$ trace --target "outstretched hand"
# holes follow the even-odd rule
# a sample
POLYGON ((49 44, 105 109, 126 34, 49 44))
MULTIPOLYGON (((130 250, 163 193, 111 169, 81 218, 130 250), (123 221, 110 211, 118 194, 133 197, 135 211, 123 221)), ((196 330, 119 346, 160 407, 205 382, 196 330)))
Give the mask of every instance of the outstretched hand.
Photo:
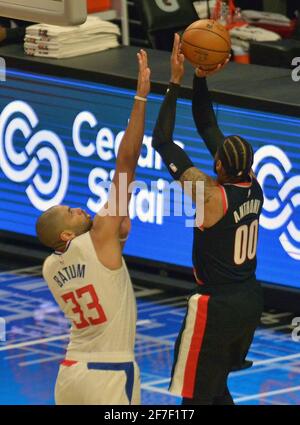
POLYGON ((151 84, 150 79, 151 71, 148 65, 148 58, 147 54, 145 50, 141 49, 139 53, 137 54, 139 69, 138 79, 137 90, 137 94, 138 96, 146 98, 150 92, 150 88, 151 84))
POLYGON ((196 76, 201 78, 210 76, 218 72, 226 66, 230 60, 231 56, 230 54, 223 64, 220 64, 215 68, 211 70, 205 70, 200 68, 202 67, 196 67, 195 72, 196 76))
POLYGON ((184 65, 185 58, 183 54, 181 52, 181 47, 180 38, 179 34, 176 33, 174 37, 174 41, 173 48, 171 56, 171 82, 175 83, 176 84, 180 84, 185 72, 184 65))

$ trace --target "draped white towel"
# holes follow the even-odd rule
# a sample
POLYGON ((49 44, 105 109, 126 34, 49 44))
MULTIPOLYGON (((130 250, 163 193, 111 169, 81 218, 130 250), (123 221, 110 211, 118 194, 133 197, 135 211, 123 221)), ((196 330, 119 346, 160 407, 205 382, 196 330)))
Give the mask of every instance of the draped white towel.
POLYGON ((26 31, 24 47, 25 51, 28 55, 53 58, 67 58, 94 53, 119 46, 118 37, 120 33, 119 27, 113 23, 101 20, 99 17, 89 16, 86 22, 81 25, 73 27, 64 27, 40 24, 29 26, 26 31))

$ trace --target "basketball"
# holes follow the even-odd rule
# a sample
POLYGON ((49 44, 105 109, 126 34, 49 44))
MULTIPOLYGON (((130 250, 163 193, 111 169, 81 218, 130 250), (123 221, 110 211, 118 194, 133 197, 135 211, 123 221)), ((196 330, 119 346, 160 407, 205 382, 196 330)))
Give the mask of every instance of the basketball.
POLYGON ((182 52, 187 60, 195 67, 199 67, 208 71, 216 68, 219 64, 223 64, 226 60, 231 50, 231 41, 229 33, 224 26, 213 20, 207 19, 199 20, 193 23, 188 27, 187 27, 182 36, 181 42, 182 46, 182 52))

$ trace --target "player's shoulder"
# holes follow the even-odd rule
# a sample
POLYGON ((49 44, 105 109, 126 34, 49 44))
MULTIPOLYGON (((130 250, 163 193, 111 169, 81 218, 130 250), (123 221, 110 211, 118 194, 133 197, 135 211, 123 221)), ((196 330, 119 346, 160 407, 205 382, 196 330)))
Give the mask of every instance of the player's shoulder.
POLYGON ((89 261, 96 260, 96 253, 93 241, 91 235, 90 231, 88 231, 74 238, 71 242, 68 250, 68 254, 69 258, 80 258, 84 261, 89 261))
POLYGON ((74 252, 79 251, 89 251, 92 247, 93 246, 90 234, 90 232, 86 232, 82 234, 69 241, 64 252, 60 253, 54 252, 54 257, 51 258, 55 258, 55 256, 57 256, 67 254, 74 254, 74 252))
POLYGON ((252 172, 250 175, 252 180, 252 187, 256 189, 258 191, 262 198, 263 196, 263 191, 262 187, 253 171, 252 172))
POLYGON ((71 241, 71 249, 72 253, 79 252, 83 254, 91 255, 94 250, 94 245, 91 236, 90 231, 88 231, 78 236, 71 241))
POLYGON ((44 260, 42 267, 42 274, 45 280, 46 279, 47 281, 47 277, 53 268, 53 266, 56 261, 55 255, 56 254, 52 253, 44 260))

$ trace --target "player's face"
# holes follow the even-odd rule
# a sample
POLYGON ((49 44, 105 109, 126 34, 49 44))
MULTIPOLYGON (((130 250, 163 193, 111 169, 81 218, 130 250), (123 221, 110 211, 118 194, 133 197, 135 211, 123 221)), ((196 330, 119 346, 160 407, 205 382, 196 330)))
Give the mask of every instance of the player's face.
POLYGON ((219 156, 217 152, 214 158, 214 170, 215 174, 217 174, 218 176, 219 172, 219 164, 220 166, 219 156))
POLYGON ((217 173, 217 180, 219 184, 222 184, 225 180, 225 175, 224 170, 222 166, 222 164, 219 157, 218 152, 215 156, 214 161, 214 171, 216 175, 217 173))
POLYGON ((87 212, 80 208, 72 208, 68 206, 61 206, 63 216, 66 224, 69 229, 73 231, 77 236, 86 232, 89 231, 92 226, 92 221, 91 217, 87 212))

